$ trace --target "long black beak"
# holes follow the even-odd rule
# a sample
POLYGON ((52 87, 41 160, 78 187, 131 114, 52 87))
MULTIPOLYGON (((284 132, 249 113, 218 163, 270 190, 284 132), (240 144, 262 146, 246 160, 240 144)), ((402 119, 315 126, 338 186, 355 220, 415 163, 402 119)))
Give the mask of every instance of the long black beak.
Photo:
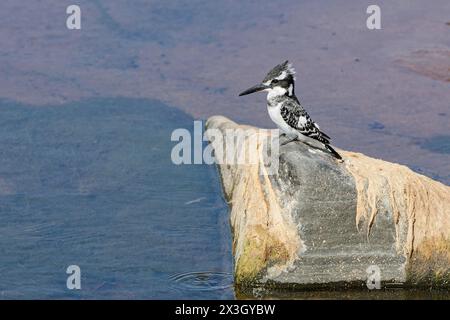
POLYGON ((252 87, 240 93, 239 96, 242 96, 257 92, 261 91, 268 88, 266 86, 262 84, 258 84, 258 85, 252 87))

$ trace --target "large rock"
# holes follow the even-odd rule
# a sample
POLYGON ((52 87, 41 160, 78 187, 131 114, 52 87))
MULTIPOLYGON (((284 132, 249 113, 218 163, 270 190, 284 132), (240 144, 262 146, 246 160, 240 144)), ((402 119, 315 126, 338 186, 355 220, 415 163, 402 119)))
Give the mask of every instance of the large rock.
MULTIPOLYGON (((364 286, 369 273, 379 268, 382 285, 437 285, 448 286, 450 277, 450 187, 413 172, 407 167, 367 157, 361 154, 339 150, 345 161, 339 162, 326 153, 312 149, 300 142, 293 142, 279 147, 279 166, 275 174, 271 174, 261 160, 251 164, 219 163, 224 192, 230 206, 236 283, 241 286, 268 285, 279 287, 290 286, 364 286)), ((215 115, 206 122, 207 136, 214 142, 211 128, 225 135, 236 129, 252 130, 250 126, 240 126, 226 118, 215 115)), ((262 157, 261 150, 270 149, 271 143, 248 137, 240 144, 229 144, 225 138, 218 144, 211 143, 215 149, 223 146, 226 153, 237 154, 257 140, 256 157, 262 157)), ((254 132, 256 136, 265 135, 264 131, 254 132)))

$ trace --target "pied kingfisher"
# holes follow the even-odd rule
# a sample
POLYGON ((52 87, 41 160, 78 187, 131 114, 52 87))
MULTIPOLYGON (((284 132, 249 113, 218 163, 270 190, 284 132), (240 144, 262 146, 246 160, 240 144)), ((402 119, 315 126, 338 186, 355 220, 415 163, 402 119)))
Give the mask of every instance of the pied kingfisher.
POLYGON ((291 139, 288 142, 299 140, 313 147, 326 150, 338 159, 343 159, 333 148, 330 144, 330 137, 320 130, 319 125, 312 120, 300 103, 294 92, 295 70, 289 62, 285 62, 273 68, 267 75, 261 83, 239 94, 241 96, 261 91, 267 91, 267 105, 269 116, 282 131, 287 136, 291 139))

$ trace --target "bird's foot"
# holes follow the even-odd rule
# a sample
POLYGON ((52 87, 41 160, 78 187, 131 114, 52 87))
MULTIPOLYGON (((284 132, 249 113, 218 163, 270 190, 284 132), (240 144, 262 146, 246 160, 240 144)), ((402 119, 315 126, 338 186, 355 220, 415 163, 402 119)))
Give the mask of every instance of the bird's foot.
POLYGON ((283 146, 291 142, 298 141, 299 141, 298 138, 291 138, 289 139, 288 137, 288 139, 280 143, 280 146, 283 146))

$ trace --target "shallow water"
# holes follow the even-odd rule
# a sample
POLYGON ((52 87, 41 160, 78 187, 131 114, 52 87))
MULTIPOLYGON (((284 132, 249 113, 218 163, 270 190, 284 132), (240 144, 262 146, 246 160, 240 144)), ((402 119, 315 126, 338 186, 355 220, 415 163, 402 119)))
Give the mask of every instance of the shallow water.
POLYGON ((5 101, 0 102, 0 143, 2 147, 0 161, 0 241, 0 294, 2 298, 133 298, 210 299, 233 298, 231 246, 227 207, 222 197, 216 169, 207 165, 178 166, 171 164, 170 151, 175 142, 170 142, 170 134, 174 128, 192 128, 193 122, 190 117, 157 101, 128 99, 92 99, 63 106, 27 106, 5 101), (73 264, 81 267, 82 290, 69 291, 66 287, 66 267, 73 264))
POLYGON ((335 146, 392 162, 400 163, 446 184, 450 184, 450 154, 441 152, 436 136, 449 136, 450 64, 449 20, 450 4, 449 0, 416 0, 406 5, 404 0, 378 0, 382 15, 382 30, 368 30, 366 24, 368 4, 357 0, 335 1, 299 0, 262 1, 154 0, 78 0, 82 10, 82 30, 68 31, 64 24, 67 3, 55 0, 30 1, 25 5, 18 5, 16 0, 1 0, 0 19, 3 23, 0 32, 0 72, 0 97, 36 105, 63 104, 85 98, 118 96, 156 99, 177 107, 196 118, 204 120, 218 113, 239 122, 271 128, 275 127, 267 113, 263 94, 238 98, 238 93, 261 80, 271 67, 287 59, 293 63, 297 71, 296 93, 309 114, 333 140, 335 146))

